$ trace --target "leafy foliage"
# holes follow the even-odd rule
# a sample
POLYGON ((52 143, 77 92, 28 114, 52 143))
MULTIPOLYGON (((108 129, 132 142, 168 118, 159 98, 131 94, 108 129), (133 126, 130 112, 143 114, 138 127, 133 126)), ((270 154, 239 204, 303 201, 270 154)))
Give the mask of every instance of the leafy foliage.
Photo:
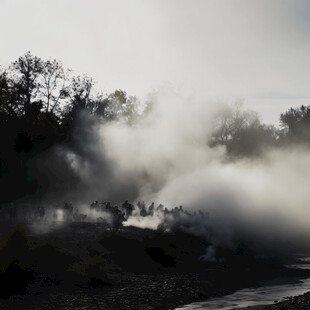
POLYGON ((28 52, 20 57, 7 68, 0 72, 0 139, 2 146, 0 150, 0 185, 4 194, 0 199, 0 203, 8 202, 28 194, 34 193, 38 188, 40 182, 29 175, 28 166, 32 158, 60 143, 70 138, 75 123, 77 123, 79 112, 84 111, 103 121, 116 120, 120 122, 132 123, 134 118, 138 115, 137 98, 128 96, 123 90, 117 90, 111 94, 105 95, 101 92, 96 92, 94 80, 87 76, 70 76, 70 71, 64 69, 60 61, 54 60, 43 60, 28 52))
POLYGON ((287 112, 280 114, 280 119, 281 125, 284 131, 283 134, 285 142, 290 142, 294 141, 301 142, 306 143, 304 142, 310 143, 310 106, 302 106, 298 108, 290 108, 287 112))
MULTIPOLYGON (((113 121, 120 124, 134 125, 141 117, 152 109, 152 102, 142 105, 137 97, 128 95, 125 91, 118 89, 108 95, 96 90, 94 80, 86 75, 73 77, 71 71, 65 70, 61 62, 52 59, 44 60, 28 52, 0 72, 0 185, 2 192, 0 199, 0 205, 40 191, 43 175, 53 173, 51 168, 41 173, 31 173, 30 169, 37 169, 35 159, 39 155, 44 158, 43 154, 48 150, 50 154, 54 154, 55 147, 61 143, 65 146, 69 146, 74 139, 74 135, 85 133, 93 121, 108 122, 113 121), (91 116, 81 129, 79 121, 84 112, 91 116)), ((279 147, 283 145, 301 143, 306 144, 310 143, 310 106, 291 109, 280 115, 282 130, 263 124, 256 113, 242 108, 242 104, 238 103, 234 106, 227 106, 218 112, 214 120, 212 134, 208 142, 210 147, 224 146, 229 157, 231 158, 260 156, 263 150, 269 147, 279 147)), ((59 169, 66 169, 64 161, 55 163, 59 169)), ((57 186, 63 186, 62 180, 57 180, 57 186)), ((61 161, 58 157, 55 161, 61 161)), ((82 152, 87 152, 87 148, 82 152)))
POLYGON ((257 156, 261 155, 261 151, 267 147, 276 145, 279 137, 279 134, 275 127, 266 125, 261 123, 258 116, 255 112, 248 110, 243 110, 241 104, 237 103, 234 107, 226 106, 218 113, 214 123, 214 130, 211 138, 210 145, 213 146, 222 145, 226 146, 228 154, 234 156, 257 156))

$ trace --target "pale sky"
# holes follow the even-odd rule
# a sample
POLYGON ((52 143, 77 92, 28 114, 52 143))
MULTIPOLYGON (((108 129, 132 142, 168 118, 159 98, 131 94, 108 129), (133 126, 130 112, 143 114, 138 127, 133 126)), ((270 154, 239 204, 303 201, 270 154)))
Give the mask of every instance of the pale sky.
POLYGON ((62 61, 65 67, 72 69, 78 74, 86 73, 94 77, 100 89, 107 92, 120 88, 126 90, 130 94, 143 98, 146 94, 168 82, 179 87, 186 87, 202 97, 209 96, 231 100, 243 98, 247 106, 259 112, 265 122, 277 123, 279 114, 292 106, 310 105, 310 1, 306 0, 87 0, 0 0, 0 18, 1 40, 0 65, 7 65, 29 50, 34 54, 43 58, 51 57, 62 61))

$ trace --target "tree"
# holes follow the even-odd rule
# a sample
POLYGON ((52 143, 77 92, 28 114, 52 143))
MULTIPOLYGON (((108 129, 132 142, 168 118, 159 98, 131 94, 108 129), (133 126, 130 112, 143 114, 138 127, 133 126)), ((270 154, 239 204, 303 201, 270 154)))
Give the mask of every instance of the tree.
POLYGON ((280 123, 283 130, 282 141, 291 142, 310 142, 310 106, 302 106, 298 108, 290 108, 287 112, 280 114, 280 123))
POLYGON ((9 81, 7 74, 5 71, 0 74, 0 113, 1 121, 5 121, 10 117, 16 116, 17 112, 14 105, 10 103, 15 101, 14 100, 12 101, 10 90, 9 81))
POLYGON ((94 90, 94 80, 86 76, 73 77, 69 88, 71 101, 64 111, 63 117, 67 121, 72 121, 77 113, 83 110, 95 116, 99 117, 99 119, 106 121, 114 121, 122 123, 132 124, 142 113, 142 110, 140 102, 135 96, 128 96, 126 92, 122 90, 116 90, 112 93, 105 96, 101 93, 96 93, 94 90))
POLYGON ((242 110, 242 103, 236 103, 234 107, 228 106, 224 106, 217 114, 215 118, 214 125, 213 123, 214 128, 211 139, 211 145, 225 145, 234 139, 239 132, 245 128, 248 128, 249 126, 253 126, 260 123, 257 113, 249 110, 242 110))
POLYGON ((67 80, 65 72, 61 63, 56 60, 48 60, 42 62, 42 68, 40 77, 39 90, 39 94, 43 104, 43 108, 46 114, 54 114, 58 115, 61 113, 61 109, 68 103, 69 93, 67 85, 67 80))
POLYGON ((139 100, 134 96, 128 96, 126 92, 122 90, 116 90, 103 100, 102 105, 104 108, 103 114, 101 113, 107 120, 113 120, 124 123, 132 124, 137 117, 141 116, 142 111, 140 111, 141 104, 139 100))
POLYGON ((234 107, 226 106, 218 113, 215 119, 214 130, 211 137, 210 146, 225 145, 228 155, 237 157, 242 156, 259 156, 264 148, 276 145, 278 138, 278 131, 272 126, 267 126, 261 123, 258 116, 255 112, 248 110, 243 110, 241 104, 236 104, 234 107))
POLYGON ((70 83, 67 89, 70 100, 68 104, 63 108, 62 113, 62 119, 61 123, 63 128, 67 128, 71 127, 80 112, 83 111, 88 113, 92 115, 97 115, 104 114, 105 109, 103 95, 95 92, 94 87, 95 83, 94 80, 86 75, 81 76, 77 76, 72 78, 70 83))
POLYGON ((82 76, 73 77, 71 83, 70 90, 71 104, 72 104, 80 109, 87 109, 91 112, 89 113, 94 113, 95 109, 93 103, 92 92, 94 85, 94 80, 86 75, 82 76))
POLYGON ((61 63, 56 60, 50 60, 44 61, 40 58, 33 56, 29 51, 11 65, 10 70, 2 74, 2 78, 0 81, 4 82, 5 77, 7 82, 6 89, 8 94, 12 97, 7 105, 7 109, 13 111, 18 115, 23 115, 28 118, 32 115, 38 116, 38 111, 44 113, 45 117, 60 117, 62 109, 68 104, 70 98, 68 88, 69 83, 64 69, 61 63))
POLYGON ((31 109, 31 105, 32 101, 36 101, 38 98, 39 89, 40 89, 39 77, 42 72, 42 65, 43 63, 41 59, 35 56, 32 56, 30 52, 28 52, 23 56, 19 57, 19 59, 12 64, 11 68, 10 89, 15 93, 16 97, 14 102, 16 111, 26 116, 30 113, 31 109))
MULTIPOLYGON (((76 134, 83 133, 92 122, 100 120, 131 124, 141 115, 140 102, 136 97, 128 96, 125 91, 117 90, 110 94, 106 95, 95 90, 93 79, 85 75, 70 78, 60 62, 56 60, 44 60, 27 52, 7 68, 0 71, 0 187, 3 193, 0 198, 0 204, 14 200, 30 194, 42 191, 42 186, 50 187, 50 178, 45 185, 44 180, 47 174, 51 175, 44 167, 46 160, 46 155, 56 149, 52 148, 60 143, 69 149, 79 149, 72 133, 76 134), (87 118, 88 124, 83 123, 84 127, 78 126, 77 116, 82 112, 95 116, 87 118), (36 169, 40 165, 40 169, 36 169)), ((80 182, 79 178, 75 180, 70 167, 64 159, 55 155, 53 166, 60 171, 67 169, 70 176, 70 182, 80 182)), ((59 184, 59 177, 55 183, 59 184)))

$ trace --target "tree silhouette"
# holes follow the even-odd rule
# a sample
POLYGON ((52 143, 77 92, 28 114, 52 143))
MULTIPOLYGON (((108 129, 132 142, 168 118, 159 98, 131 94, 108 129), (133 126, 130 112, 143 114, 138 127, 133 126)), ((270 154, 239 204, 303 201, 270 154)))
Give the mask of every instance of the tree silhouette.
MULTIPOLYGON (((82 150, 80 156, 86 156, 88 151, 87 147, 76 141, 75 137, 92 134, 87 128, 92 126, 94 122, 134 125, 137 121, 152 110, 152 100, 143 106, 137 97, 128 95, 125 91, 118 89, 108 95, 95 89, 95 81, 87 75, 73 76, 56 60, 44 60, 27 52, 8 67, 0 70, 0 187, 2 191, 0 198, 0 205, 40 191, 42 183, 46 186, 55 180, 55 188, 64 187, 66 182, 71 184, 76 182, 74 173, 68 171, 67 176, 63 182, 57 180, 54 171, 65 171, 69 170, 67 163, 63 157, 54 158, 53 169, 37 167, 37 162, 43 163, 49 154, 55 154, 55 150, 59 145, 69 150, 82 150), (81 117, 86 113, 92 117, 87 117, 87 122, 80 124, 81 117)), ((301 143, 307 146, 310 141, 310 106, 303 106, 288 110, 280 116, 282 132, 272 126, 267 126, 260 121, 257 113, 243 108, 241 102, 233 106, 225 106, 219 111, 214 120, 212 133, 209 142, 210 147, 224 146, 229 159, 258 156, 268 147, 280 147, 284 144, 301 143)))
POLYGON ((116 90, 107 97, 107 98, 103 100, 104 112, 104 117, 108 120, 116 120, 125 123, 132 124, 135 119, 139 117, 140 113, 139 112, 139 107, 140 103, 138 99, 134 96, 128 96, 126 92, 121 90, 116 90))
POLYGON ((278 131, 272 126, 267 126, 261 123, 257 114, 257 113, 250 110, 242 110, 242 104, 238 103, 233 106, 225 106, 220 110, 215 119, 214 128, 209 145, 214 147, 215 146, 222 145, 226 146, 227 154, 234 156, 257 156, 261 155, 261 151, 267 147, 276 145, 278 138, 278 131))
POLYGON ((61 113, 61 109, 68 103, 69 95, 67 78, 65 72, 61 63, 55 60, 48 60, 42 62, 42 69, 40 77, 39 90, 40 98, 42 101, 44 110, 46 114, 54 114, 58 115, 61 113))
POLYGON ((38 94, 40 86, 39 81, 39 77, 42 71, 42 60, 36 56, 32 56, 30 52, 28 52, 23 56, 19 57, 19 59, 12 64, 10 73, 9 86, 10 91, 14 93, 15 97, 14 102, 9 103, 15 105, 18 115, 22 114, 27 117, 31 110, 31 103, 38 100, 38 94))
MULTIPOLYGON (((140 115, 138 107, 139 103, 138 99, 127 95, 126 91, 118 90, 110 94, 105 95, 101 92, 97 92, 94 87, 94 80, 86 75, 80 76, 70 76, 58 60, 44 60, 28 52, 20 57, 7 68, 0 72, 0 186, 4 192, 0 199, 0 204, 36 192, 42 180, 30 176, 35 175, 44 176, 44 173, 33 173, 28 167, 34 167, 33 161, 48 151, 52 153, 53 147, 61 143, 67 147, 74 147, 74 141, 71 137, 78 124, 79 116, 82 111, 93 116, 89 121, 111 121, 132 123, 136 117, 140 115)), ((60 170, 65 168, 65 160, 58 159, 56 164, 60 170)))
POLYGON ((283 130, 282 140, 287 143, 294 142, 301 143, 310 142, 310 106, 302 106, 298 108, 290 108, 287 112, 280 114, 280 120, 281 126, 283 130))

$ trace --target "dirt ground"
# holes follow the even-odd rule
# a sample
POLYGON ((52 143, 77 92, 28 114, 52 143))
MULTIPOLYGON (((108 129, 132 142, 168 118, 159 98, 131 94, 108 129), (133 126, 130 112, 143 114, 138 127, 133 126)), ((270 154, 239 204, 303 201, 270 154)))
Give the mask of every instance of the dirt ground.
POLYGON ((212 297, 225 295, 242 288, 263 284, 266 280, 275 278, 282 279, 308 277, 310 272, 284 268, 280 262, 267 259, 257 259, 245 251, 235 251, 218 249, 217 254, 222 260, 210 262, 203 261, 201 257, 209 244, 205 241, 193 236, 179 232, 167 233, 131 227, 127 227, 118 232, 108 232, 99 223, 72 223, 67 225, 46 227, 44 231, 30 229, 26 227, 1 230, 2 246, 0 252, 2 266, 6 266, 0 279, 7 288, 7 294, 0 299, 0 309, 64 309, 68 310, 79 309, 163 309, 173 309, 180 306, 212 297), (25 283, 24 286, 16 286, 16 283, 25 283))

